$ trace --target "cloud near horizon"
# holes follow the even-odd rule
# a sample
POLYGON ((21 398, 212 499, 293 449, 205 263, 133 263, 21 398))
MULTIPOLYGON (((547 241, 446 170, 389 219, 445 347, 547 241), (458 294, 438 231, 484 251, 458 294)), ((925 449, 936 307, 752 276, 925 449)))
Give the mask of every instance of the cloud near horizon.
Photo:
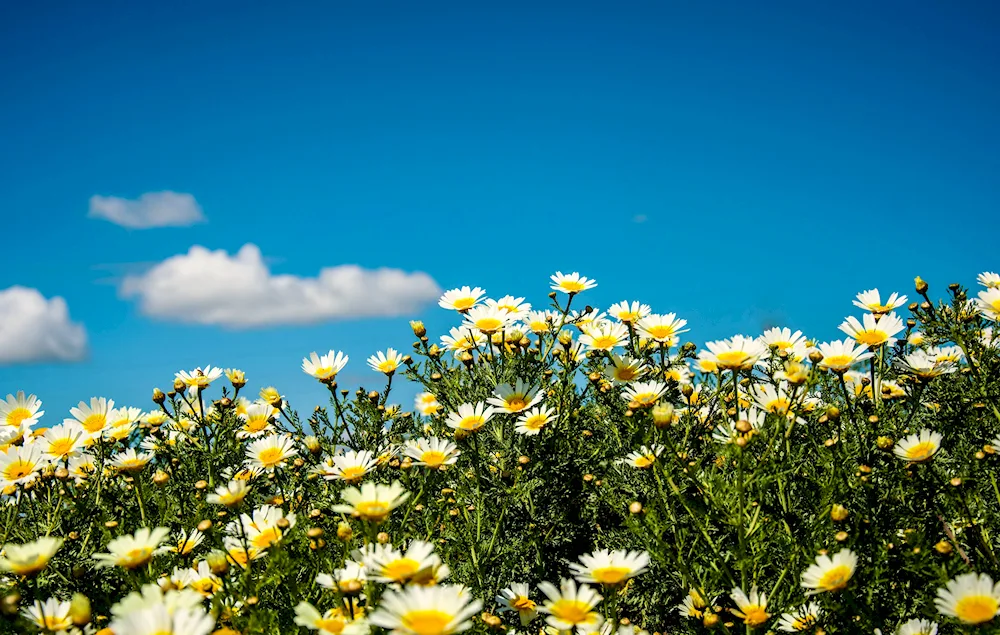
POLYGON ((187 253, 168 258, 141 274, 127 276, 119 283, 119 293, 124 298, 137 300, 141 312, 148 316, 166 321, 240 328, 312 324, 339 319, 398 316, 411 313, 439 297, 441 289, 427 273, 388 268, 366 269, 356 265, 341 265, 321 269, 316 278, 272 274, 255 244, 247 243, 234 256, 221 249, 213 251, 201 246, 192 246, 187 253))
POLYGON ((89 217, 107 220, 120 226, 132 229, 141 229, 188 226, 208 221, 200 206, 192 194, 167 191, 145 193, 135 200, 111 196, 93 195, 89 202, 89 217))
POLYGON ((0 291, 0 364, 11 364, 52 361, 70 362, 82 360, 87 355, 87 334, 82 324, 71 322, 66 301, 60 297, 46 298, 36 289, 20 286, 13 286, 0 291))

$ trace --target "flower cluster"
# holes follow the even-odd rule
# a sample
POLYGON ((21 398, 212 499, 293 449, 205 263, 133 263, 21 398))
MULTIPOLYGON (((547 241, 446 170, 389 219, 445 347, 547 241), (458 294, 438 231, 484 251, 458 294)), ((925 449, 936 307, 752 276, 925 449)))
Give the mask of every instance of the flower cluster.
POLYGON ((578 273, 552 275, 548 306, 534 307, 521 296, 490 297, 478 286, 444 292, 438 305, 455 318, 447 333, 432 339, 423 323, 412 321, 413 352, 377 351, 366 360, 377 389, 339 385, 350 358, 337 350, 305 356, 301 370, 329 391, 329 404, 302 415, 271 385, 248 399, 243 371, 210 366, 177 372, 168 391, 154 390, 148 412, 96 396, 50 427, 37 397, 19 391, 0 403, 1 623, 5 632, 119 635, 288 633, 430 635, 494 631, 623 635, 714 632, 895 633, 903 635, 993 631, 1000 626, 1000 499, 995 461, 1000 448, 1000 342, 993 330, 1000 317, 1000 275, 983 272, 977 295, 951 284, 947 301, 932 302, 925 281, 916 279, 917 301, 873 289, 859 293, 837 339, 819 340, 785 326, 696 345, 681 338, 689 332, 687 320, 635 300, 618 301, 602 311, 577 300, 598 284, 578 273), (392 401, 413 398, 412 412, 392 401))

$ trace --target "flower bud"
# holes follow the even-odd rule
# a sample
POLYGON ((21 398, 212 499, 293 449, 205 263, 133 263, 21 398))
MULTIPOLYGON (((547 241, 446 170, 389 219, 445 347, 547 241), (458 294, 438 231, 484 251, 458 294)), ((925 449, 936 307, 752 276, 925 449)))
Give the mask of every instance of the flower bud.
POLYGON ((389 543, 390 537, 388 533, 384 532, 379 532, 376 537, 378 543, 383 545, 389 543))
POLYGON ((4 596, 0 602, 0 611, 7 615, 16 615, 18 611, 19 605, 21 598, 20 594, 15 591, 4 596))
POLYGON ((718 615, 712 612, 706 610, 703 617, 703 626, 706 628, 712 628, 719 624, 720 619, 718 615))
POLYGON ((154 388, 152 396, 152 399, 156 404, 161 405, 165 402, 166 396, 159 388, 154 388))
POLYGON ((939 553, 945 555, 950 554, 953 549, 951 543, 945 540, 942 540, 934 545, 934 549, 939 553))
POLYGON ((183 381, 177 378, 173 383, 173 388, 175 392, 183 392, 185 389, 185 385, 183 381))
POLYGON ((197 528, 200 531, 204 533, 211 529, 212 525, 212 520, 206 519, 198 523, 197 528))
POLYGON ((87 625, 91 620, 91 605, 89 599, 86 595, 78 592, 73 594, 70 604, 70 616, 74 625, 81 627, 87 625))
POLYGON ((844 520, 848 517, 849 513, 846 507, 842 505, 838 504, 834 504, 830 512, 830 516, 832 520, 836 522, 840 522, 844 520))
POLYGON ((879 436, 876 440, 876 444, 879 449, 884 451, 888 451, 892 449, 894 445, 894 442, 892 438, 885 436, 879 436))
POLYGON ((651 412, 654 424, 656 428, 661 429, 670 425, 673 420, 674 414, 674 407, 668 403, 659 403, 653 407, 651 412))
POLYGON ((318 438, 312 435, 305 437, 303 442, 306 447, 311 454, 316 455, 320 454, 322 452, 322 448, 320 442, 318 438))
POLYGON ((154 474, 152 478, 153 483, 157 485, 161 485, 166 484, 169 480, 169 474, 161 470, 157 470, 154 474))
POLYGON ((630 504, 629 509, 630 514, 639 514, 643 512, 643 507, 641 503, 637 501, 635 501, 630 504))
POLYGON ((340 541, 347 542, 353 539, 353 530, 350 524, 343 521, 338 524, 337 531, 337 536, 340 541))
POLYGON ((415 336, 419 338, 425 336, 427 331, 425 326, 422 321, 413 320, 415 321, 410 321, 410 325, 413 332, 415 336))

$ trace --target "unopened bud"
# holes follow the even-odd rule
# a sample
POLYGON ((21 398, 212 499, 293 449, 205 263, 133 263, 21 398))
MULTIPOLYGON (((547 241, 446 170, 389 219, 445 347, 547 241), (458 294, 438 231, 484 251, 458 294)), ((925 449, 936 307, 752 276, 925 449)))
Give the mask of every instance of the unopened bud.
POLYGON ((353 537, 353 530, 350 524, 342 521, 338 524, 337 531, 337 535, 338 539, 344 542, 349 542, 353 537))
POLYGON ((72 595, 69 614, 74 625, 81 627, 87 625, 91 620, 91 604, 89 598, 84 594, 77 592, 72 595))
POLYGON ((652 408, 651 412, 654 424, 656 428, 661 429, 667 427, 673 421, 674 413, 674 407, 670 404, 658 404, 652 408))
POLYGON ((379 532, 376 537, 377 542, 384 545, 390 542, 390 537, 388 533, 384 532, 379 532))
POLYGON ((161 405, 165 402, 166 396, 159 388, 154 388, 152 396, 152 399, 156 404, 161 405))
POLYGON ((953 549, 951 543, 945 540, 942 540, 934 545, 934 549, 939 553, 945 555, 950 554, 953 549))
POLYGON ((425 336, 427 331, 425 326, 422 321, 415 321, 410 321, 410 325, 413 332, 415 336, 419 338, 425 336))
POLYGON ((152 478, 153 483, 157 485, 162 485, 168 482, 170 477, 167 473, 161 470, 157 470, 154 474, 152 478))
POLYGON ((832 520, 836 522, 840 522, 844 520, 848 517, 849 513, 846 507, 842 505, 838 504, 834 504, 830 512, 830 516, 832 520))
POLYGON ((206 560, 210 570, 214 574, 218 576, 225 575, 229 569, 229 563, 226 553, 219 551, 212 551, 207 555, 206 560))
POLYGON ((0 603, 0 611, 7 615, 16 615, 18 611, 21 598, 20 594, 15 591, 6 595, 5 595, 0 603))
POLYGON ((915 288, 918 294, 925 294, 928 290, 929 286, 927 282, 923 280, 920 276, 916 276, 914 280, 915 288))
POLYGON ((641 503, 637 501, 633 501, 629 506, 629 510, 631 514, 639 514, 643 512, 643 507, 641 503))

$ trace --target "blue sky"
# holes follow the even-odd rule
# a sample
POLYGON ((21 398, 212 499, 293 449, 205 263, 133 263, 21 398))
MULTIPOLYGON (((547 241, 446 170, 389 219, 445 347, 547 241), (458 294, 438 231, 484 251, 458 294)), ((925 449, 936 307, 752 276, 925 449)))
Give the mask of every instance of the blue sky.
POLYGON ((916 273, 942 287, 1000 267, 995 259, 1000 197, 1000 90, 995 80, 1000 61, 1000 7, 986 2, 478 3, 218 3, 5 3, 0 10, 0 140, 0 191, 6 237, 0 255, 0 290, 19 285, 66 301, 71 319, 87 331, 83 361, 12 363, 0 367, 0 392, 34 391, 56 422, 78 401, 99 394, 146 408, 152 386, 168 386, 175 370, 209 364, 245 368, 253 388, 275 383, 301 412, 324 400, 323 392, 298 370, 301 357, 313 350, 342 349, 353 357, 344 381, 376 388, 381 380, 363 365, 368 354, 390 345, 409 349, 408 317, 420 317, 438 334, 455 320, 431 302, 396 316, 238 329, 144 315, 136 298, 122 298, 120 283, 198 245, 234 254, 245 244, 257 245, 273 273, 312 279, 324 268, 347 264, 425 273, 439 288, 479 284, 495 297, 514 292, 542 305, 551 272, 578 270, 601 283, 587 298, 595 307, 635 298, 687 318, 698 343, 779 323, 832 339, 856 292, 872 287, 910 292, 916 273), (130 199, 161 190, 191 194, 208 221, 185 227, 129 229, 87 214, 93 195, 130 199))

